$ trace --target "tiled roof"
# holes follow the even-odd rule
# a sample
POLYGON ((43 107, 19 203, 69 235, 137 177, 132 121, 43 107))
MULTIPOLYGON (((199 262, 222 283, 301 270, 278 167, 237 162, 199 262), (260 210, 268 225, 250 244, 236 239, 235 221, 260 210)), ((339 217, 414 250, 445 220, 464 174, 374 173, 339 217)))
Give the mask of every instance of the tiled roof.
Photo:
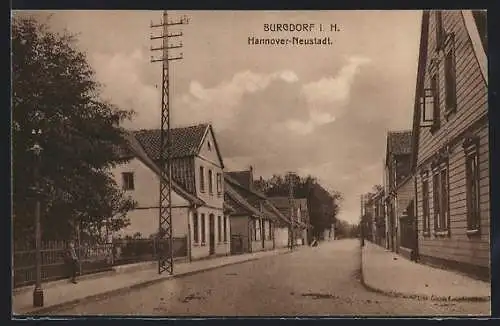
POLYGON ((275 214, 275 215, 282 223, 289 224, 291 223, 289 219, 283 214, 268 200, 267 199, 264 203, 264 207, 268 209, 271 212, 275 214))
MULTIPOLYGON (((209 124, 201 124, 197 125, 171 129, 172 151, 172 158, 179 158, 197 155, 200 148, 200 146, 209 124)), ((142 146, 150 158, 154 160, 160 160, 160 129, 149 129, 147 130, 143 130, 133 131, 136 138, 142 146)))
MULTIPOLYGON (((251 211, 255 214, 268 218, 275 221, 280 220, 285 223, 289 223, 289 222, 267 199, 264 195, 257 191, 248 189, 239 183, 234 179, 226 173, 224 174, 225 184, 225 189, 229 191, 226 192, 229 198, 237 196, 242 199, 237 201, 244 201, 245 205, 249 205, 252 207, 251 211)), ((247 211, 249 208, 246 206, 247 211)))
MULTIPOLYGON (((290 220, 291 221, 289 217, 291 213, 290 202, 288 197, 270 197, 269 200, 276 208, 281 214, 287 217, 287 220, 290 224, 290 220)), ((296 225, 302 228, 308 227, 308 225, 307 224, 302 222, 303 221, 295 221, 296 225)), ((295 201, 302 204, 308 200, 306 199, 300 198, 296 198, 295 201)), ((307 210, 302 209, 301 211, 305 213, 306 214, 308 214, 307 210)))
POLYGON ((231 212, 233 213, 237 211, 237 210, 235 206, 236 205, 234 205, 228 201, 224 200, 223 205, 223 207, 224 211, 231 212))
POLYGON ((388 152, 393 155, 406 154, 410 154, 411 150, 412 132, 410 131, 392 131, 388 133, 387 139, 388 147, 388 152))
POLYGON ((260 216, 261 212, 258 210, 250 203, 237 191, 229 184, 226 182, 224 187, 225 195, 225 202, 226 200, 235 208, 235 213, 244 214, 249 214, 252 216, 260 216))
POLYGON ((261 199, 267 199, 267 197, 262 193, 254 189, 249 189, 248 187, 234 179, 232 175, 233 172, 224 172, 224 179, 235 187, 235 188, 242 189, 261 199))
MULTIPOLYGON (((143 148, 139 143, 132 133, 126 133, 125 137, 129 144, 129 150, 142 162, 157 175, 160 176, 161 172, 160 168, 156 165, 146 153, 143 148)), ((204 201, 186 191, 183 187, 173 180, 172 183, 172 187, 174 191, 187 200, 198 205, 203 205, 204 201)))
POLYGON ((250 182, 254 180, 252 180, 252 175, 251 171, 246 170, 248 171, 236 171, 226 172, 228 176, 238 183, 246 188, 250 188, 250 182))

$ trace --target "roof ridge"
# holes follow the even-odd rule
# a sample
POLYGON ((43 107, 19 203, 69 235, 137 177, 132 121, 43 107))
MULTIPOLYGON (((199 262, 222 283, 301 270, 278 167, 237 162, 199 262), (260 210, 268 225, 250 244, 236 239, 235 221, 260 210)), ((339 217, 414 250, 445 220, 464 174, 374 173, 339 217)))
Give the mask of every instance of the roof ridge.
POLYGON ((388 131, 388 134, 401 134, 412 133, 412 130, 408 130, 404 129, 406 130, 392 130, 388 131))
MULTIPOLYGON (((204 123, 192 124, 184 125, 180 125, 172 127, 171 130, 186 129, 200 127, 206 127, 212 124, 209 123, 207 122, 204 123)), ((133 132, 148 131, 158 131, 162 129, 160 128, 142 128, 138 129, 129 129, 127 130, 133 132)))

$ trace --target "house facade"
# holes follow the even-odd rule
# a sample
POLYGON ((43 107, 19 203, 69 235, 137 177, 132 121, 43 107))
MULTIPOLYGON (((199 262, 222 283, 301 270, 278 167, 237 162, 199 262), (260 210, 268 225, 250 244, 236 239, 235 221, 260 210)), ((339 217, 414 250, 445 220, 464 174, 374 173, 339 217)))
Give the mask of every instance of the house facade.
POLYGON ((397 223, 396 235, 397 241, 397 252, 409 259, 415 260, 418 252, 417 227, 417 222, 414 211, 414 200, 415 196, 414 183, 414 176, 410 174, 398 184, 395 193, 397 203, 396 208, 396 212, 398 220, 397 223))
POLYGON ((451 11, 423 11, 413 125, 413 155, 412 166, 415 176, 414 185, 416 192, 416 214, 418 218, 418 254, 421 261, 451 267, 488 280, 490 273, 490 217, 488 110, 486 11, 455 10, 451 11))
MULTIPOLYGON (((217 144, 212 126, 207 124, 171 129, 172 149, 172 181, 173 185, 172 202, 172 219, 174 236, 186 236, 190 259, 195 259, 213 255, 227 255, 230 251, 230 231, 229 218, 224 206, 223 162, 217 144)), ((137 208, 128 213, 131 223, 123 232, 128 234, 140 232, 144 238, 157 233, 159 212, 160 138, 160 130, 140 130, 130 133, 129 137, 132 150, 132 158, 129 162, 116 167, 113 171, 115 178, 138 204, 137 208)))
POLYGON ((386 248, 399 253, 400 234, 399 229, 400 215, 402 207, 404 207, 404 203, 401 203, 398 194, 398 190, 405 179, 410 175, 411 161, 411 142, 412 140, 411 131, 390 131, 387 135, 387 139, 385 165, 385 187, 384 191, 385 197, 385 209, 386 217, 385 221, 386 229, 386 248))
POLYGON ((253 252, 265 250, 271 250, 276 248, 275 228, 279 225, 278 220, 283 219, 265 196, 253 188, 253 169, 246 171, 225 172, 224 179, 226 189, 225 194, 225 200, 235 210, 230 214, 231 234, 233 245, 231 252, 236 253, 253 252))
POLYGON ((374 243, 375 243, 381 246, 385 246, 386 242, 385 208, 384 201, 384 190, 382 189, 376 193, 372 198, 372 205, 374 206, 373 210, 374 214, 373 226, 372 230, 374 243))
POLYGON ((308 200, 305 198, 297 198, 291 199, 288 197, 278 196, 269 197, 269 201, 273 204, 286 219, 289 223, 281 225, 280 232, 281 236, 279 241, 280 245, 291 246, 291 234, 294 234, 294 245, 303 245, 308 244, 310 240, 308 232, 310 228, 309 219, 309 213, 307 204, 308 200), (287 235, 285 238, 285 229, 286 228, 287 235), (283 243, 286 237, 287 242, 283 243), (292 233, 292 226, 294 231, 292 233))

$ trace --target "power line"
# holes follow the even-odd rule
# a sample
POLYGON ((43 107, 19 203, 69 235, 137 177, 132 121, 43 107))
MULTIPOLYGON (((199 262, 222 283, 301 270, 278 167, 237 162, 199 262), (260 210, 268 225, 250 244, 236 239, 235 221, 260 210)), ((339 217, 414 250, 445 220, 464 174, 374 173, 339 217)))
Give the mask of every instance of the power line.
POLYGON ((151 28, 161 28, 163 32, 158 36, 151 35, 149 39, 153 40, 162 39, 162 45, 155 48, 151 46, 151 51, 161 51, 162 54, 160 58, 155 58, 151 56, 151 63, 162 62, 162 92, 161 115, 160 142, 160 167, 161 173, 160 180, 159 217, 158 240, 158 273, 160 274, 166 271, 171 275, 173 274, 173 249, 171 193, 172 189, 172 145, 171 132, 170 109, 170 92, 169 69, 169 62, 175 60, 179 60, 183 58, 182 52, 176 56, 170 56, 168 51, 182 48, 182 42, 173 45, 169 44, 169 40, 183 35, 182 32, 172 33, 169 32, 169 26, 187 24, 189 19, 185 16, 175 21, 170 21, 166 9, 163 13, 163 21, 159 24, 153 24, 151 21, 151 28), (168 242, 168 246, 164 245, 168 242))

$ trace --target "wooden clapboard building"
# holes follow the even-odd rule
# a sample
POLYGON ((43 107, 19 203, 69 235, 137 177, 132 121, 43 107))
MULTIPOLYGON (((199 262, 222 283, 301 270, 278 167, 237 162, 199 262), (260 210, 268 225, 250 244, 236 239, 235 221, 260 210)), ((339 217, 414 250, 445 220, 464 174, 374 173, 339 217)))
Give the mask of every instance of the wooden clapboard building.
POLYGON ((418 220, 418 256, 421 261, 442 265, 461 270, 485 279, 490 279, 490 214, 488 112, 488 100, 486 12, 465 10, 457 11, 424 11, 421 26, 421 36, 413 123, 412 166, 416 199, 416 213, 418 220))

